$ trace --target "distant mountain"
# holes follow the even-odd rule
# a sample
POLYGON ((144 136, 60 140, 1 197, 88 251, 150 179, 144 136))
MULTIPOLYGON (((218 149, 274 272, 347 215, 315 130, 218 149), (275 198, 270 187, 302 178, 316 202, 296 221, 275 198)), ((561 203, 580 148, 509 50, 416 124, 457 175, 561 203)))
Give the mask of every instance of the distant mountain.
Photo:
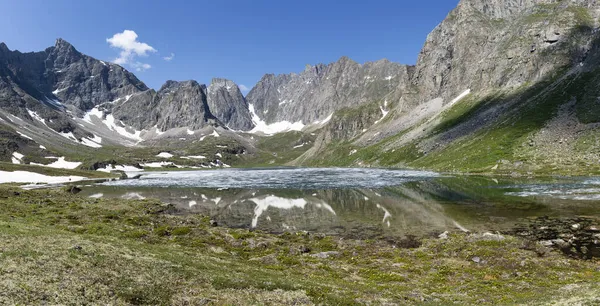
MULTIPOLYGON (((414 67, 383 60, 360 64, 344 56, 334 63, 309 65, 302 72, 280 75, 266 74, 244 98, 235 82, 215 77, 209 86, 192 81, 168 81, 158 91, 151 89, 124 68, 82 54, 64 40, 58 39, 55 46, 41 52, 25 53, 10 51, 4 43, 0 44, 0 127, 7 131, 4 135, 28 135, 37 140, 58 135, 57 142, 69 141, 77 145, 109 145, 136 147, 173 144, 195 134, 199 143, 211 134, 216 138, 222 134, 244 145, 230 150, 238 159, 241 152, 265 150, 262 162, 326 166, 405 166, 449 170, 510 173, 514 172, 557 171, 568 166, 574 169, 600 169, 594 152, 600 152, 598 128, 600 124, 600 51, 600 4, 593 0, 558 1, 550 0, 462 0, 429 35, 414 67), (295 131, 283 137, 260 137, 288 131, 295 131)), ((22 139, 6 146, 32 146, 22 139)), ((1 158, 11 160, 8 148, 1 158)))

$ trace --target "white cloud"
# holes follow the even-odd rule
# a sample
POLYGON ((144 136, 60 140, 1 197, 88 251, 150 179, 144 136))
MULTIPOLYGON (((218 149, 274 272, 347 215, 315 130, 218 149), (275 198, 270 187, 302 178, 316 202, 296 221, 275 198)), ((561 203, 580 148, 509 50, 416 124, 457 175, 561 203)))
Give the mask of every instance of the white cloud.
POLYGON ((242 84, 241 84, 238 86, 241 91, 243 92, 247 92, 251 89, 246 86, 242 84))
POLYGON ((138 71, 143 71, 152 67, 148 64, 143 63, 134 60, 138 56, 148 56, 149 53, 156 52, 156 49, 146 43, 140 42, 137 40, 138 36, 133 30, 124 30, 123 32, 114 34, 113 37, 106 39, 110 46, 121 50, 118 58, 116 58, 113 62, 120 65, 129 64, 138 71))
POLYGON ((131 67, 135 68, 136 71, 144 71, 151 68, 152 66, 146 63, 137 62, 129 64, 131 67))
POLYGON ((174 53, 171 53, 170 56, 163 57, 163 58, 165 61, 169 61, 174 60, 172 59, 176 56, 175 55, 174 53))

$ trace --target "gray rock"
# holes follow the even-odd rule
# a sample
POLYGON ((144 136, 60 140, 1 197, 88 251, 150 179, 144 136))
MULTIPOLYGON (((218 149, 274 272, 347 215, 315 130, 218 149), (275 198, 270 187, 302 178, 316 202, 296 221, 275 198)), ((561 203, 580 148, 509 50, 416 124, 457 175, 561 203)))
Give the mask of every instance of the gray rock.
POLYGON ((384 60, 368 63, 361 65, 346 57, 342 57, 336 62, 328 65, 320 64, 315 66, 307 65, 305 70, 299 74, 274 75, 270 74, 265 75, 248 94, 246 98, 248 104, 253 106, 256 113, 260 118, 268 123, 284 121, 295 122, 301 121, 305 124, 316 122, 324 119, 336 111, 348 107, 355 107, 362 104, 379 101, 383 106, 386 95, 399 88, 406 88, 413 68, 384 60))
POLYGON ((334 256, 332 257, 336 257, 340 255, 340 253, 336 251, 330 251, 326 252, 322 252, 310 255, 312 257, 323 259, 324 259, 334 256))
POLYGON ((115 118, 138 130, 157 128, 161 131, 179 127, 187 127, 191 129, 200 129, 206 126, 220 126, 221 124, 211 113, 208 106, 205 86, 199 84, 195 81, 187 81, 181 82, 171 81, 167 81, 158 92, 150 90, 135 95, 129 98, 129 100, 107 106, 115 118))
POLYGON ((217 78, 214 78, 207 89, 207 102, 212 114, 222 122, 226 126, 231 129, 245 131, 251 130, 254 126, 246 101, 237 85, 233 82, 229 80, 217 78))

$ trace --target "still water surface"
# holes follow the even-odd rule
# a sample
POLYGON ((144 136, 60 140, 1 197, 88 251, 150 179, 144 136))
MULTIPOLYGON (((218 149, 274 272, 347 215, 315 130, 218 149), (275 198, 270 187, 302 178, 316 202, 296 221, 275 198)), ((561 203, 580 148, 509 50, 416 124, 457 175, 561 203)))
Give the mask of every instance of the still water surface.
POLYGON ((181 213, 196 213, 210 216, 222 226, 241 228, 253 228, 275 233, 303 230, 360 239, 387 238, 392 239, 408 235, 431 236, 447 231, 505 231, 539 216, 566 218, 578 216, 597 217, 600 211, 600 178, 555 178, 542 180, 456 176, 441 175, 431 172, 381 169, 231 169, 214 171, 154 172, 143 173, 139 179, 108 182, 84 188, 83 194, 90 197, 124 198, 133 199, 155 198, 178 207, 181 213))

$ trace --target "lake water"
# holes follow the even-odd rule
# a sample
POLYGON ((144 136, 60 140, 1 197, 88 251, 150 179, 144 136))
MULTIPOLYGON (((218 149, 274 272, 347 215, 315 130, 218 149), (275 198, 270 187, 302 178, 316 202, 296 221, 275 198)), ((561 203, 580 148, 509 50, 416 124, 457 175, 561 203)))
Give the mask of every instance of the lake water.
POLYGON ((441 175, 431 172, 376 169, 230 169, 212 171, 146 172, 138 179, 113 181, 83 188, 84 196, 134 199, 155 198, 178 207, 181 213, 196 213, 209 216, 223 226, 238 228, 251 228, 277 233, 288 231, 308 231, 361 239, 394 239, 408 235, 431 236, 447 231, 508 231, 538 217, 546 216, 554 218, 596 217, 600 211, 600 178, 556 178, 540 180, 441 175))

